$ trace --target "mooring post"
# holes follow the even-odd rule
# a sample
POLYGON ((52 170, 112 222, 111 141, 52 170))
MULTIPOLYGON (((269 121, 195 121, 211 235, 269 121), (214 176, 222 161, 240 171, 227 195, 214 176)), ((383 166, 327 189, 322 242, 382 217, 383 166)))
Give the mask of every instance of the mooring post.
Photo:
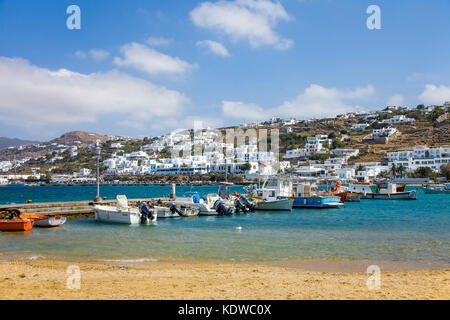
POLYGON ((174 183, 171 184, 171 189, 170 198, 172 199, 176 199, 176 184, 174 183))

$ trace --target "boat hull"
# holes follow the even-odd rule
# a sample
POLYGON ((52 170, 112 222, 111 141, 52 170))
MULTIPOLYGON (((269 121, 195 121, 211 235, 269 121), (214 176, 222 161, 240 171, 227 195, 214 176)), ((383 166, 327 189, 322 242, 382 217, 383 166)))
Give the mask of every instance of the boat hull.
POLYGON ((95 216, 95 220, 99 222, 122 224, 135 225, 140 224, 140 215, 138 211, 130 210, 126 211, 118 210, 114 207, 99 206, 94 208, 95 216))
POLYGON ((0 220, 0 231, 28 231, 32 229, 34 224, 34 220, 30 219, 16 219, 12 220, 0 220))
POLYGON ((428 188, 424 188, 424 192, 427 194, 450 194, 450 189, 436 189, 428 188))
POLYGON ((343 203, 341 203, 341 198, 339 197, 295 197, 293 207, 296 208, 315 208, 319 209, 332 208, 339 208, 343 206, 343 203))
POLYGON ((368 193, 364 195, 362 195, 362 199, 381 200, 417 200, 417 190, 413 190, 408 192, 387 193, 368 193))
POLYGON ((67 218, 65 217, 49 217, 49 218, 37 220, 34 221, 34 226, 39 227, 45 228, 49 228, 58 227, 64 224, 67 220, 67 218))
POLYGON ((66 217, 58 216, 46 216, 37 214, 29 213, 23 213, 19 216, 23 219, 30 219, 34 220, 34 226, 39 227, 49 228, 56 227, 63 225, 67 220, 67 218, 66 217))
POLYGON ((255 202, 255 210, 272 211, 291 211, 293 207, 294 200, 292 199, 279 199, 281 200, 267 201, 261 201, 255 202))

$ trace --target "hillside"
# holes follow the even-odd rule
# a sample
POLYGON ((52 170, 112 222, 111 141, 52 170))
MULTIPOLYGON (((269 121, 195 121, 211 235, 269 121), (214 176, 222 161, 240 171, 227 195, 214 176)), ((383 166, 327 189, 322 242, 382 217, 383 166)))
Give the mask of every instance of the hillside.
POLYGON ((24 140, 23 140, 15 138, 0 137, 0 150, 3 149, 10 147, 16 147, 34 144, 39 142, 34 141, 24 140))
POLYGON ((99 139, 102 143, 108 140, 108 136, 98 135, 98 134, 79 131, 72 131, 74 132, 69 132, 65 133, 60 137, 52 140, 48 143, 54 143, 68 145, 73 145, 78 141, 82 143, 83 144, 90 144, 95 142, 99 139))

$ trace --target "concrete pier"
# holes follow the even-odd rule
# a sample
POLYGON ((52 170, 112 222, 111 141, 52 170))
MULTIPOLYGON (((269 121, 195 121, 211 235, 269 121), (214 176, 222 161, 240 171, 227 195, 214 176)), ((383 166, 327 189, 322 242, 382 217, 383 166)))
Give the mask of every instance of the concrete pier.
MULTIPOLYGON (((69 218, 75 218, 78 216, 94 215, 94 201, 72 201, 70 202, 60 202, 38 203, 20 204, 0 205, 0 209, 18 209, 22 212, 34 213, 43 215, 52 216, 61 215, 66 216, 69 218)), ((138 202, 144 201, 148 202, 152 199, 157 200, 166 201, 170 200, 167 198, 145 198, 141 199, 128 199, 129 206, 137 206, 138 202)), ((116 200, 104 200, 100 205, 107 205, 116 206, 116 200)))

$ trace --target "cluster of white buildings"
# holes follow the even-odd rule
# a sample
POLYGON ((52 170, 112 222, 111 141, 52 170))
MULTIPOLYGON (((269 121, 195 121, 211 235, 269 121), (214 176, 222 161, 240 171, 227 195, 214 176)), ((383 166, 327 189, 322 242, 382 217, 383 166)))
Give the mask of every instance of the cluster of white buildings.
POLYGON ((434 171, 439 172, 442 165, 450 163, 450 147, 443 147, 439 148, 417 148, 411 151, 406 151, 390 152, 386 155, 390 166, 394 165, 398 166, 402 165, 409 171, 414 171, 420 167, 430 167, 434 171))
MULTIPOLYGON (((176 132, 160 137, 148 145, 143 146, 140 151, 122 155, 114 154, 110 158, 103 161, 103 165, 107 168, 106 174, 115 176, 122 175, 161 175, 180 174, 190 176, 217 173, 225 174, 260 175, 272 175, 279 169, 274 165, 278 160, 273 152, 266 152, 258 151, 256 139, 250 139, 249 144, 239 145, 235 147, 233 143, 224 143, 218 132, 208 130, 204 132, 196 132, 193 136, 188 132, 176 132), (148 151, 155 153, 163 150, 170 151, 172 156, 168 158, 160 158, 157 154, 149 155, 148 151)), ((290 163, 282 163, 281 169, 288 167, 290 163)))
POLYGON ((299 148, 291 150, 287 150, 284 159, 306 158, 312 155, 312 154, 316 154, 323 153, 328 150, 327 148, 332 142, 332 140, 327 138, 329 137, 325 135, 317 135, 313 137, 308 137, 304 148, 299 148))
POLYGON ((0 171, 2 172, 6 172, 12 169, 13 167, 13 163, 10 161, 1 161, 0 164, 0 171))

